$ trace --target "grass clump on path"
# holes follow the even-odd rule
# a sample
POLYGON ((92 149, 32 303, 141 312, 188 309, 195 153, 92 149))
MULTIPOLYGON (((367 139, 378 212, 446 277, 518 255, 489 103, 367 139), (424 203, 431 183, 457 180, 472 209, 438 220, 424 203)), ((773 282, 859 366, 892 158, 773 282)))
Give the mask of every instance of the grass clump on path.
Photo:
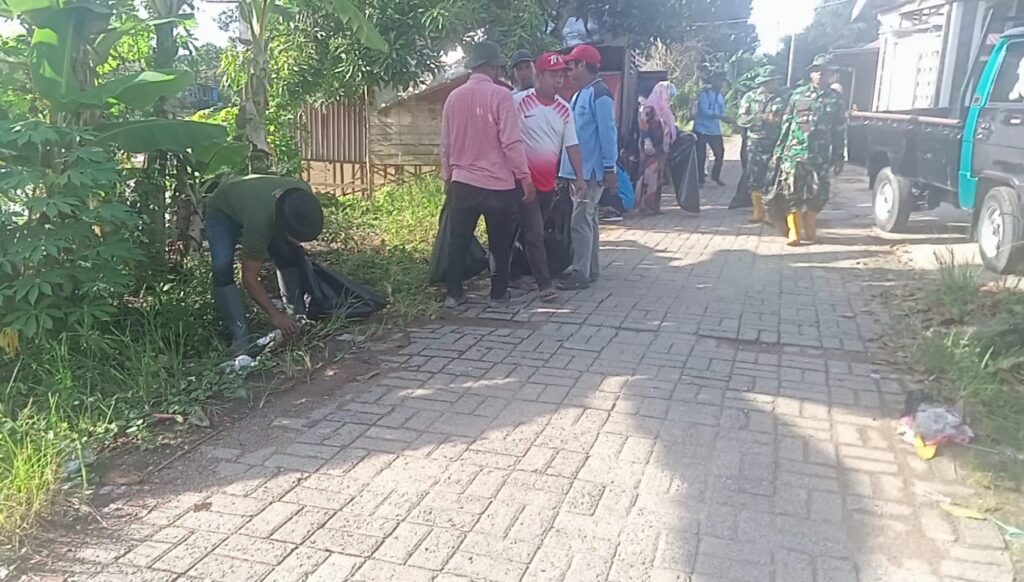
POLYGON ((1001 283, 982 285, 980 268, 954 260, 951 256, 939 256, 938 276, 931 283, 925 296, 930 308, 940 314, 924 332, 914 349, 917 359, 934 378, 933 385, 940 389, 947 400, 964 402, 969 419, 976 433, 1017 451, 1024 451, 1024 372, 1024 291, 1001 283))
MULTIPOLYGON (((226 336, 210 295, 208 257, 197 257, 138 285, 115 306, 118 316, 88 326, 80 325, 18 342, 4 341, 9 351, 0 350, 0 547, 14 548, 23 543, 23 537, 53 506, 58 489, 84 491, 96 483, 95 477, 82 470, 68 470, 68 462, 118 444, 145 442, 152 437, 153 414, 206 418, 202 410, 213 400, 247 396, 248 388, 241 379, 221 373, 216 366, 225 359, 226 336)), ((440 181, 433 178, 381 189, 373 199, 352 196, 339 199, 325 198, 326 229, 322 240, 310 249, 314 256, 339 272, 386 293, 392 304, 376 325, 392 325, 435 313, 435 302, 428 295, 426 277, 439 212, 444 198, 440 181)), ((341 320, 319 323, 300 344, 275 355, 269 365, 283 375, 296 372, 289 360, 302 350, 307 364, 316 360, 307 353, 347 324, 341 320)), ((255 315, 251 322, 254 331, 268 330, 268 322, 255 315)), ((276 285, 268 281, 268 289, 276 292, 276 285)))

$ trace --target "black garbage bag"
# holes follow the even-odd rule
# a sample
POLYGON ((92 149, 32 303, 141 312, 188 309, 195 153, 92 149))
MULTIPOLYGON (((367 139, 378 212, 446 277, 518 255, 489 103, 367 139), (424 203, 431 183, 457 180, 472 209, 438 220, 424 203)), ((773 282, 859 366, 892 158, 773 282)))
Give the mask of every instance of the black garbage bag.
POLYGON ((728 206, 729 209, 750 208, 753 206, 751 189, 749 185, 749 178, 747 170, 743 170, 734 195, 728 206))
POLYGON ((668 167, 675 192, 677 202, 684 211, 696 213, 700 213, 700 200, 698 170, 695 153, 696 137, 693 133, 680 132, 670 147, 668 158, 668 167))
POLYGON ((283 237, 274 236, 268 246, 268 252, 276 267, 283 270, 297 269, 302 292, 302 301, 308 301, 306 308, 306 316, 313 321, 339 315, 349 319, 364 319, 384 309, 388 303, 384 295, 368 287, 334 271, 328 267, 310 258, 303 247, 283 237))
POLYGON ((304 286, 309 297, 306 315, 311 321, 339 315, 349 319, 365 319, 384 309, 388 303, 386 297, 374 290, 334 271, 303 253, 300 266, 304 286))
POLYGON ((572 226, 573 202, 567 188, 558 191, 545 225, 545 246, 551 275, 556 276, 566 270, 572 263, 572 226))
MULTIPOLYGON (((433 246, 428 277, 429 284, 444 283, 447 266, 449 243, 451 236, 451 222, 447 199, 439 217, 439 224, 438 233, 433 246)), ((487 252, 474 235, 471 239, 470 243, 461 266, 463 281, 474 277, 489 268, 490 264, 487 252)))
MULTIPOLYGON (((572 259, 571 223, 573 204, 567 185, 558 189, 545 222, 545 231, 544 242, 550 273, 555 276, 564 271, 571 265, 572 259)), ((522 235, 522 230, 517 228, 512 251, 512 260, 511 272, 517 275, 525 275, 532 274, 525 248, 525 241, 522 235)))

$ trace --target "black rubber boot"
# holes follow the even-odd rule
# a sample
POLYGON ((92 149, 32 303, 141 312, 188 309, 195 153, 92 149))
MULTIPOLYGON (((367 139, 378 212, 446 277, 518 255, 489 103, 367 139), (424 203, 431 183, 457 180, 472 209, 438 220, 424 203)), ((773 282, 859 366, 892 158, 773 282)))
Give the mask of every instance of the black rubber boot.
POLYGON ((213 297, 218 310, 229 332, 232 341, 230 349, 233 355, 240 355, 246 353, 252 342, 246 318, 246 312, 240 289, 234 284, 213 288, 213 297))
POLYGON ((302 280, 300 269, 297 267, 290 267, 277 270, 277 276, 282 297, 290 314, 294 317, 303 316, 306 314, 305 290, 302 280))

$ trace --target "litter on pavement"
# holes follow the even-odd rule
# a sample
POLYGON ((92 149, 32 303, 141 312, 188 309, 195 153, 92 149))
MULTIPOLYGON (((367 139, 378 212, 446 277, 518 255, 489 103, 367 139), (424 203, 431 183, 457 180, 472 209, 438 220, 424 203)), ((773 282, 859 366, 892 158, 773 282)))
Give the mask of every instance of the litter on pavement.
POLYGON ((975 435, 959 413, 934 400, 922 390, 914 390, 907 393, 903 413, 897 428, 897 434, 906 442, 914 446, 916 452, 921 459, 928 460, 935 456, 940 445, 950 443, 967 444, 975 435))

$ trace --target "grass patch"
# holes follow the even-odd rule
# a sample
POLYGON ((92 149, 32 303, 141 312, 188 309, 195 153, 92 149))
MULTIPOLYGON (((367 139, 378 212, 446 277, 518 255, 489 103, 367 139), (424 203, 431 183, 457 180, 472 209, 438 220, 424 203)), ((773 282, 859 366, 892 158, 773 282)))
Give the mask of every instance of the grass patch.
POLYGON ((942 318, 932 317, 921 323, 926 326, 914 347, 914 356, 934 378, 933 384, 942 392, 941 396, 950 401, 963 401, 975 432, 997 444, 1024 451, 1024 361, 1024 292, 1001 284, 982 285, 978 267, 956 261, 951 254, 936 255, 940 269, 924 295, 927 307, 942 314, 942 318))
POLYGON ((443 185, 436 177, 420 178, 401 187, 384 187, 371 199, 353 196, 331 199, 325 206, 325 236, 321 243, 325 261, 341 272, 385 292, 392 301, 387 316, 402 321, 415 317, 436 315, 437 305, 427 294, 427 277, 430 255, 437 229, 437 222, 444 200, 443 185))
POLYGON ((946 315, 960 321, 965 319, 977 302, 980 285, 981 268, 968 262, 958 260, 951 248, 944 251, 935 251, 935 258, 938 269, 937 279, 927 292, 929 301, 942 309, 946 315))
MULTIPOLYGON (((152 436, 153 413, 189 416, 217 399, 254 396, 254 387, 220 372, 216 366, 225 359, 225 333, 210 296, 208 259, 201 257, 136 290, 119 308, 119 317, 103 324, 69 330, 23 344, 17 356, 0 356, 0 546, 17 547, 35 522, 52 507, 56 491, 71 481, 76 491, 87 490, 96 479, 85 471, 70 477, 64 474, 64 463, 88 450, 101 450, 115 443, 146 443, 152 436)), ((436 313, 436 305, 427 292, 426 276, 438 215, 444 198, 440 181, 433 178, 380 190, 373 199, 354 197, 325 200, 326 234, 311 250, 315 256, 338 271, 385 292, 392 303, 382 318, 368 325, 378 329, 436 313)), ((302 340, 275 354, 267 366, 276 374, 300 378, 320 361, 316 353, 330 337, 350 325, 342 320, 318 323, 302 340)), ((254 331, 269 329, 265 319, 255 315, 250 322, 254 331)))
MULTIPOLYGON (((1020 494, 1024 480, 1024 362, 1024 293, 1002 281, 984 284, 980 267, 955 260, 951 252, 936 253, 938 270, 934 277, 926 279, 923 288, 901 289, 891 296, 891 304, 905 307, 904 319, 894 332, 900 345, 888 344, 899 352, 910 346, 911 367, 926 377, 929 391, 949 403, 962 403, 969 423, 977 436, 970 447, 956 448, 954 454, 960 472, 975 489, 974 493, 957 497, 955 501, 1018 528, 1024 524, 1024 505, 1020 494)), ((1018 577, 1024 576, 1024 542, 1008 541, 1018 577)))

